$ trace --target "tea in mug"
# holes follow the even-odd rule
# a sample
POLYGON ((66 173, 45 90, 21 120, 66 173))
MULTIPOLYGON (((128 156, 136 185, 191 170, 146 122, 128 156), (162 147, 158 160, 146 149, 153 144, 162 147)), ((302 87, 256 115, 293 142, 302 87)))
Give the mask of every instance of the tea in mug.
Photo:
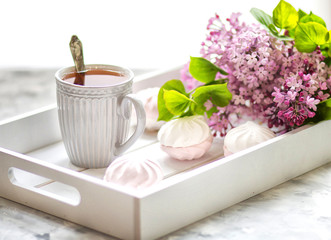
POLYGON ((90 69, 83 73, 80 73, 74 72, 66 74, 63 78, 63 80, 72 84, 81 85, 89 87, 103 87, 116 85, 121 83, 126 80, 128 80, 129 77, 124 74, 126 73, 111 70, 97 69, 90 69), (78 83, 74 82, 81 76, 76 76, 79 74, 84 74, 83 78, 83 82, 78 83))

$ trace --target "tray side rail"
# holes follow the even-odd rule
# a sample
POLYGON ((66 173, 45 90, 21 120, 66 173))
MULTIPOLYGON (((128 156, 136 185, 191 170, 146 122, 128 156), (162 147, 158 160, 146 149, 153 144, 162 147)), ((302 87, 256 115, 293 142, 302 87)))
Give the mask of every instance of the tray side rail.
POLYGON ((135 198, 127 194, 117 190, 111 189, 104 183, 101 180, 61 167, 1 148, 0 149, 0 196, 56 216, 122 239, 134 239, 137 231, 135 212, 135 198), (74 188, 79 192, 79 199, 76 205, 64 200, 61 196, 53 195, 32 186, 26 186, 22 183, 16 181, 15 176, 11 171, 12 168, 16 168, 65 184, 74 188))
POLYGON ((141 200, 140 205, 142 239, 153 239, 174 231, 251 197, 327 163, 331 161, 330 143, 327 137, 331 135, 331 120, 306 128, 298 129, 233 155, 211 163, 183 174, 172 177, 163 189, 154 194, 150 194, 141 200))
POLYGON ((41 146, 45 146, 61 140, 61 136, 59 127, 57 114, 57 110, 55 105, 51 105, 34 111, 32 111, 4 121, 0 121, 0 147, 11 150, 17 152, 24 153, 32 151, 41 147, 41 146))

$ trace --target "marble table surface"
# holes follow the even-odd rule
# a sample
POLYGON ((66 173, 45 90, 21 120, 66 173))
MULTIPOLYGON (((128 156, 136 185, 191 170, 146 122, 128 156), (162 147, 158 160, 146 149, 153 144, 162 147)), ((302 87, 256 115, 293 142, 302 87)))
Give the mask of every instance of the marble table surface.
MULTIPOLYGON (((217 213, 161 238, 161 240, 194 239, 206 240, 211 239, 224 240, 250 239, 314 240, 331 240, 331 163, 325 165, 273 188, 217 213)), ((36 210, 5 199, 0 197, 0 240, 35 240, 64 239, 73 240, 78 239, 109 240, 115 238, 36 210)), ((55 84, 53 79, 54 69, 0 69, 0 120, 47 105, 55 103, 55 84)))

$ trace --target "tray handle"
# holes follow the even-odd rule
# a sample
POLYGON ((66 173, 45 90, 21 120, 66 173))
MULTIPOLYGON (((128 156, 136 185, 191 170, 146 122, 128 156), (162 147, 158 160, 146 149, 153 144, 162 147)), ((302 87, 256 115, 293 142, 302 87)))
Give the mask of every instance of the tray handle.
POLYGON ((135 197, 114 187, 110 187, 100 179, 78 172, 21 154, 0 147, 0 196, 70 221, 75 222, 87 227, 122 238, 129 239, 133 239, 134 230, 129 232, 128 229, 136 229, 134 218, 136 212, 135 197), (54 194, 35 187, 26 186, 21 182, 17 183, 13 177, 13 173, 17 168, 31 174, 32 174, 65 184, 77 190, 78 194, 78 199, 74 200, 63 197, 61 194, 54 194))
POLYGON ((36 193, 65 203, 73 206, 77 206, 81 200, 81 196, 77 188, 61 182, 62 181, 56 181, 52 179, 45 178, 37 174, 32 173, 15 167, 10 167, 8 170, 8 177, 11 183, 16 186, 36 193), (29 178, 37 178, 41 179, 40 183, 36 184, 29 182, 29 178), (25 174, 23 179, 18 176, 21 173, 25 174))
MULTIPOLYGON (((18 199, 16 195, 20 194, 19 198, 23 204, 30 205, 35 201, 40 203, 42 201, 55 203, 59 204, 64 203, 71 206, 80 206, 83 198, 86 193, 86 189, 82 185, 82 181, 93 182, 97 180, 89 176, 86 176, 74 171, 43 161, 18 153, 6 149, 0 148, 1 173, 0 176, 1 181, 0 184, 0 195, 12 199, 18 199), (52 184, 59 185, 65 190, 61 192, 52 191, 52 184), (39 178, 37 184, 26 181, 23 180, 30 177, 39 178)), ((55 186, 56 190, 62 189, 59 186, 55 186)), ((85 186, 90 185, 86 183, 85 186)))

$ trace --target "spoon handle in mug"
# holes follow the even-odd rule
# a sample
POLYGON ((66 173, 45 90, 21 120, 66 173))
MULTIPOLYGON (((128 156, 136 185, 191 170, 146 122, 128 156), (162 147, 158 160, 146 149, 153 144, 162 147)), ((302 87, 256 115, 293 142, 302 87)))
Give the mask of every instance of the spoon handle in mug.
POLYGON ((125 96, 120 104, 120 112, 124 118, 130 119, 130 115, 127 106, 128 102, 132 102, 136 112, 137 122, 136 128, 134 132, 131 136, 126 142, 122 143, 118 143, 115 145, 116 149, 115 155, 117 156, 120 155, 133 145, 143 133, 145 129, 146 121, 146 116, 144 108, 142 101, 137 98, 135 94, 129 94, 125 96))

